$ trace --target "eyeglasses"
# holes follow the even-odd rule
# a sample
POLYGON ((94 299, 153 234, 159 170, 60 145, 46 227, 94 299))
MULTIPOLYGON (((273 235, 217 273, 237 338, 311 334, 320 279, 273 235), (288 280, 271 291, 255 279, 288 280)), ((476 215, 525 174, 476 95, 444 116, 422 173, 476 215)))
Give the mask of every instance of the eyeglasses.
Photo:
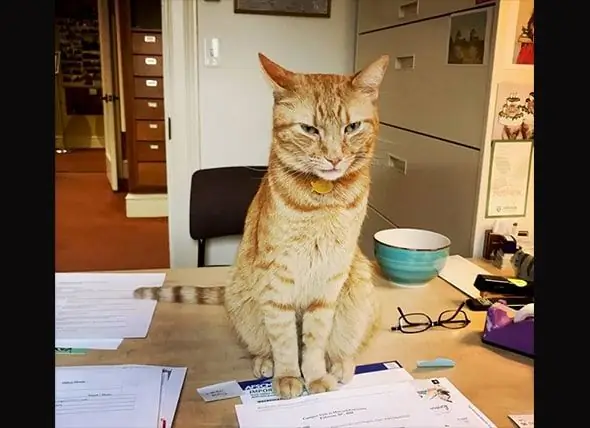
POLYGON ((397 326, 392 326, 390 331, 398 331, 409 334, 422 332, 434 327, 438 326, 450 329, 460 329, 465 327, 470 324, 471 321, 462 309, 465 304, 464 302, 455 310, 447 310, 442 312, 438 317, 437 321, 433 321, 426 313, 413 313, 405 314, 399 306, 397 309, 400 314, 397 326))

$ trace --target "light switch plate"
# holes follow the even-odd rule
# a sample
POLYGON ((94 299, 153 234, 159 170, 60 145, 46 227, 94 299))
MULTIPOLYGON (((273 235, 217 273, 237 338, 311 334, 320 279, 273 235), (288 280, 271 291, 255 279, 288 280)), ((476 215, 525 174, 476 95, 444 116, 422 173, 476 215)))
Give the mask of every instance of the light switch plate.
POLYGON ((210 67, 215 67, 219 66, 220 47, 219 38, 206 38, 204 41, 205 45, 204 50, 205 59, 204 57, 205 66, 210 67))

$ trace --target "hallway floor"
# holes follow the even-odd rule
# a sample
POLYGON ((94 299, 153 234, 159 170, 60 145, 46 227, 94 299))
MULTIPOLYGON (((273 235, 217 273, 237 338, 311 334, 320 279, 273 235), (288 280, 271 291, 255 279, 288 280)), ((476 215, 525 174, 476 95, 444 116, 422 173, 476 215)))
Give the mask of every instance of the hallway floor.
POLYGON ((55 231, 55 269, 59 272, 113 270, 165 268, 169 267, 169 254, 167 218, 127 218, 125 214, 125 192, 113 194, 106 176, 104 150, 87 149, 63 154, 56 154, 55 195, 56 210, 55 231))

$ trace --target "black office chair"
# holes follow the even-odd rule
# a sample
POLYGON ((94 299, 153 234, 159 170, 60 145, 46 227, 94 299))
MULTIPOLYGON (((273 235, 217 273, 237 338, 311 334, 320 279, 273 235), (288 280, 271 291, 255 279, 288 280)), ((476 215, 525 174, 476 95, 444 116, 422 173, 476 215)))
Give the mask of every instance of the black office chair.
POLYGON ((192 175, 189 213, 190 221, 190 235, 198 244, 198 267, 205 267, 205 246, 207 239, 243 234, 243 229, 248 208, 256 193, 267 168, 266 166, 251 166, 247 167, 227 167, 198 170, 192 175))

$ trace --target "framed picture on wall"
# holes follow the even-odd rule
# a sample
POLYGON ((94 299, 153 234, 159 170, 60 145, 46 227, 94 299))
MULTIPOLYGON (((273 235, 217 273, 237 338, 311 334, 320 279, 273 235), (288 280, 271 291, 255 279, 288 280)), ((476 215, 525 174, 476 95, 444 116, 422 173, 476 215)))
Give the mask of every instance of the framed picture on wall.
POLYGON ((522 217, 526 215, 532 161, 533 141, 519 140, 511 141, 497 140, 492 142, 487 195, 486 218, 513 217, 522 217))
POLYGON ((275 0, 271 1, 267 0, 234 0, 234 13, 247 14, 267 15, 288 16, 308 17, 329 18, 331 11, 331 0, 275 0))
POLYGON ((492 140, 534 140, 535 110, 535 104, 534 89, 533 85, 522 84, 518 84, 507 82, 500 82, 498 86, 496 97, 494 121, 492 131, 492 140))
POLYGON ((515 44, 513 58, 513 64, 520 65, 534 65, 534 36, 535 32, 534 17, 534 0, 520 0, 517 21, 515 44))
POLYGON ((490 23, 491 15, 490 8, 485 8, 466 12, 453 14, 449 18, 449 40, 447 58, 447 64, 464 66, 466 65, 479 66, 487 64, 489 55, 490 23))

